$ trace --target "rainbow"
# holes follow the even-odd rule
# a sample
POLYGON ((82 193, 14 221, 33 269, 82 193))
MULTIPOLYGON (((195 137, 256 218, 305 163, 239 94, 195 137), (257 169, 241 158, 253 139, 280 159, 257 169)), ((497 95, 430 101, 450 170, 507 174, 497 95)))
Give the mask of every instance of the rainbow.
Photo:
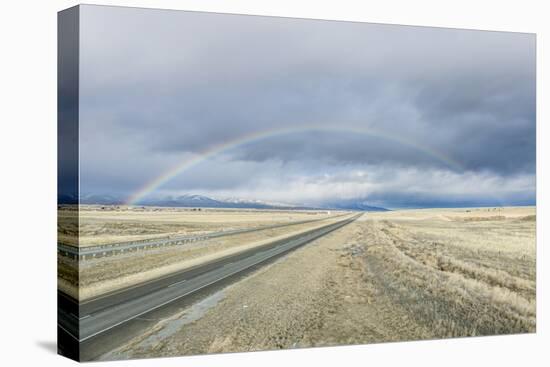
POLYGON ((141 200, 162 186, 173 178, 183 173, 193 167, 213 157, 222 153, 241 146, 270 138, 292 134, 307 132, 320 132, 349 133, 365 135, 381 138, 418 150, 438 160, 454 170, 463 171, 463 166, 455 160, 434 149, 400 137, 392 135, 380 130, 368 128, 336 127, 303 126, 295 128, 273 129, 248 134, 226 142, 208 147, 194 157, 187 159, 176 165, 150 181, 129 196, 126 202, 127 205, 135 205, 141 200))

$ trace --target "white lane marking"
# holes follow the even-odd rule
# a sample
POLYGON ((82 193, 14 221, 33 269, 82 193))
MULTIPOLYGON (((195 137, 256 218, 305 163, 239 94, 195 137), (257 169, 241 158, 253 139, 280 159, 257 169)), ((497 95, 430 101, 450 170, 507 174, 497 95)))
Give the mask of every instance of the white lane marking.
POLYGON ((86 315, 84 316, 79 318, 79 322, 81 320, 83 320, 87 318, 91 317, 91 314, 86 315))
POLYGON ((175 286, 182 283, 186 282, 187 280, 184 279, 184 280, 177 282, 172 284, 167 287, 168 288, 175 286))
POLYGON ((136 315, 130 317, 106 328, 102 330, 96 332, 86 337, 78 340, 82 342, 111 329, 124 323, 140 316, 163 306, 179 299, 202 289, 208 286, 226 278, 238 273, 270 258, 259 259, 260 260, 236 271, 230 273, 224 276, 190 291, 174 298, 164 302, 154 307, 144 311, 136 315))
POLYGON ((58 327, 65 331, 66 333, 75 339, 80 342, 80 340, 74 335, 58 323, 58 327))

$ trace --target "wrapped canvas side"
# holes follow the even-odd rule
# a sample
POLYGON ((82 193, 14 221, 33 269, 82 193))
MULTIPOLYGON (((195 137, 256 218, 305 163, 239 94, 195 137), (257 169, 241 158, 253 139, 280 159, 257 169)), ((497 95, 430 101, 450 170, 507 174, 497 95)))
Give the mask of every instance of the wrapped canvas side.
POLYGON ((78 214, 79 194, 79 7, 77 6, 58 12, 58 166, 58 258, 57 262, 58 272, 58 353, 72 359, 79 360, 78 300, 78 238, 79 218, 78 214))

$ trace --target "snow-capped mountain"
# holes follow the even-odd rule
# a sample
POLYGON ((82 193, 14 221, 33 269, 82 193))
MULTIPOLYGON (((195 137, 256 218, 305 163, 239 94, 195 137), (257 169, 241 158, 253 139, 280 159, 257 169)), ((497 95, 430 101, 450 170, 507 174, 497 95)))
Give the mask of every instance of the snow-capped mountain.
MULTIPOLYGON (((258 200, 252 200, 237 198, 214 198, 197 194, 187 194, 176 196, 168 196, 156 198, 151 198, 140 201, 137 205, 172 207, 223 208, 264 209, 306 210, 311 209, 343 210, 366 211, 387 211, 388 209, 368 205, 364 199, 348 200, 343 200, 315 205, 299 205, 258 200)), ((120 205, 125 203, 122 198, 110 195, 84 194, 80 196, 80 204, 120 205)), ((77 203, 76 198, 72 197, 59 196, 60 204, 71 203, 77 203)))
POLYGON ((140 202, 140 204, 145 205, 181 207, 192 207, 215 208, 239 208, 262 209, 297 209, 298 207, 285 204, 280 204, 270 203, 258 200, 248 200, 235 198, 225 199, 217 199, 201 195, 191 194, 177 196, 158 199, 151 199, 140 202))

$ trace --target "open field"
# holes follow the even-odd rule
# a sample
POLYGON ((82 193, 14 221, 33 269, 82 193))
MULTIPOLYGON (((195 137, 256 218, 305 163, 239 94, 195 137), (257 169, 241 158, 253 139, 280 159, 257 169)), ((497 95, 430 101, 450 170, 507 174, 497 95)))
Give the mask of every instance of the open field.
POLYGON ((251 228, 271 224, 278 224, 328 217, 327 211, 289 211, 228 209, 164 208, 145 207, 133 208, 113 206, 90 206, 80 206, 78 214, 81 229, 78 229, 74 210, 59 210, 59 241, 65 243, 77 246, 87 246, 175 236, 201 234, 215 231, 251 228))
POLYGON ((535 332, 536 328, 535 285, 536 226, 535 207, 522 208, 429 210, 409 210, 380 213, 368 213, 355 222, 314 241, 222 290, 164 319, 126 344, 105 355, 104 359, 114 359, 304 347, 469 336, 535 332))

